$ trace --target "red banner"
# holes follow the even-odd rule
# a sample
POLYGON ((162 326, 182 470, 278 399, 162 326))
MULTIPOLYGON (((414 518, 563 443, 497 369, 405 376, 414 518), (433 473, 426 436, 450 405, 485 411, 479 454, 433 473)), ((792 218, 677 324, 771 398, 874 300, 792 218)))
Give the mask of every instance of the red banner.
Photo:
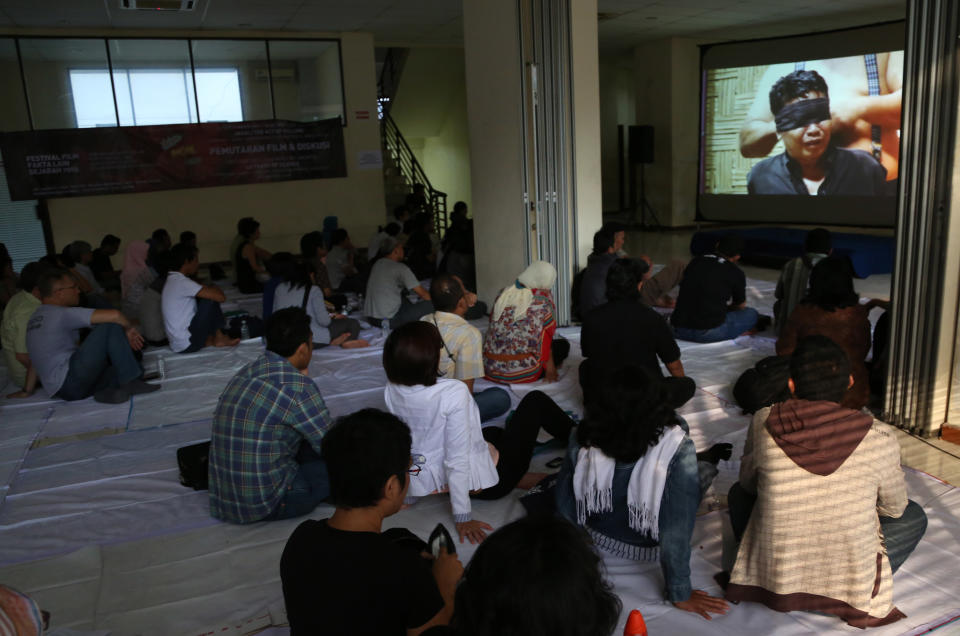
POLYGON ((342 128, 339 118, 316 122, 298 122, 274 120, 244 122, 53 130, 7 133, 0 136, 0 144, 12 200, 21 200, 136 192, 308 179, 346 177, 346 163, 342 128))

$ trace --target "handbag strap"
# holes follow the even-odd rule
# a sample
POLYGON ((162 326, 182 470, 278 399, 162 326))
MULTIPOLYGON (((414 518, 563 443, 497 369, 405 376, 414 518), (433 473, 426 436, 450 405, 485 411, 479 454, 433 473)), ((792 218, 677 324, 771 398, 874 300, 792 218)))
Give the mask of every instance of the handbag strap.
POLYGON ((307 284, 304 289, 304 293, 301 305, 301 308, 305 311, 306 309, 312 285, 307 284))

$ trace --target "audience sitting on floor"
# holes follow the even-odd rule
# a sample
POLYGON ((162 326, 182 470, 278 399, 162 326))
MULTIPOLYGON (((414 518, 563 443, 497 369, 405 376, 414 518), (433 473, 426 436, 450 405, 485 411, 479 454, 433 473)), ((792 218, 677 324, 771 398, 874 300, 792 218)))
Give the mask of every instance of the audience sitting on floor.
POLYGON ((699 503, 718 472, 716 464, 721 459, 730 459, 730 444, 719 444, 698 456, 685 424, 674 412, 673 404, 686 402, 693 394, 693 382, 685 378, 661 378, 659 374, 636 366, 627 366, 608 378, 607 382, 596 390, 587 407, 587 416, 572 437, 554 492, 558 512, 568 520, 584 526, 601 552, 643 562, 659 558, 665 581, 665 598, 679 608, 710 618, 710 613, 727 613, 727 602, 692 588, 690 573, 691 541, 699 503))
POLYGON ((322 292, 314 283, 316 277, 307 263, 297 263, 292 257, 282 261, 274 267, 282 281, 275 289, 273 307, 274 312, 287 307, 301 307, 311 319, 311 327, 314 349, 332 345, 347 348, 360 348, 369 346, 368 342, 359 338, 360 325, 357 321, 340 314, 331 315, 326 308, 322 292))
POLYGON ((449 491, 455 525, 462 543, 467 538, 472 544, 482 541, 491 525, 472 518, 470 497, 481 499, 500 499, 517 487, 530 487, 546 475, 527 473, 540 427, 556 438, 566 441, 574 422, 543 392, 532 391, 522 400, 504 427, 490 426, 482 429, 478 407, 466 385, 461 381, 439 377, 440 350, 444 347, 438 329, 432 323, 415 321, 392 331, 384 346, 383 362, 388 380, 384 393, 387 408, 411 426, 414 462, 418 472, 412 476, 409 494, 411 501, 445 490, 449 491))
MULTIPOLYGON (((623 257, 623 246, 625 238, 625 226, 611 222, 605 224, 593 236, 593 251, 588 258, 588 263, 579 282, 579 315, 581 319, 592 309, 607 302, 606 285, 606 275, 613 261, 623 257)), ((669 292, 680 283, 686 264, 681 261, 671 261, 656 274, 651 276, 652 260, 643 254, 638 258, 647 264, 646 282, 641 293, 641 299, 646 305, 670 308, 676 304, 669 292)))
POLYGON ((326 466, 320 458, 320 443, 332 421, 321 394, 307 373, 313 350, 309 316, 298 306, 275 311, 265 324, 264 333, 266 351, 239 371, 225 387, 214 412, 209 453, 209 500, 212 517, 239 524, 297 517, 310 512, 329 495, 326 466))
POLYGON ((418 319, 434 310, 429 292, 421 284, 409 267, 402 262, 404 257, 404 246, 395 239, 387 237, 381 244, 380 255, 371 269, 367 283, 363 309, 364 315, 369 323, 375 326, 385 323, 392 329, 418 319), (421 300, 415 303, 410 302, 406 295, 408 291, 415 293, 421 300))
POLYGON ((326 265, 330 283, 335 292, 358 292, 363 290, 363 283, 355 263, 355 249, 346 229, 339 228, 332 233, 332 245, 326 257, 326 265))
POLYGON ((392 237, 395 238, 400 234, 402 227, 399 223, 391 222, 384 226, 378 226, 377 230, 371 237, 367 245, 367 258, 368 262, 372 262, 379 254, 379 248, 383 239, 392 237))
POLYGON ((518 276, 515 282, 504 289, 495 302, 490 325, 485 335, 483 347, 485 377, 495 382, 508 383, 525 383, 542 379, 551 382, 558 380, 558 369, 569 353, 569 342, 564 339, 552 339, 556 329, 555 306, 551 290, 556 280, 557 273, 553 265, 545 261, 535 261, 518 276))
MULTIPOLYGON (((143 271, 148 268, 149 251, 151 246, 147 241, 142 241, 138 240, 128 243, 124 255, 124 264, 120 274, 122 298, 126 300, 134 283, 143 271)), ((136 306, 137 302, 133 302, 132 307, 136 306)))
POLYGON ((436 267, 436 256, 431 238, 432 215, 424 211, 415 215, 411 224, 409 236, 404 245, 405 251, 405 261, 419 281, 433 277, 436 267))
POLYGON ((152 275, 152 279, 143 291, 136 316, 139 322, 139 329, 147 343, 152 346, 165 346, 169 344, 166 333, 162 305, 162 294, 174 255, 171 251, 163 251, 152 259, 153 265, 148 268, 152 275))
POLYGON ((347 300, 345 294, 335 293, 329 277, 326 261, 328 252, 324 244, 324 234, 319 231, 313 231, 302 236, 300 242, 301 256, 311 267, 315 274, 316 285, 322 290, 325 299, 338 309, 346 306, 347 300))
POLYGON ((476 274, 473 219, 468 218, 468 208, 466 202, 459 201, 454 204, 453 211, 450 216, 450 223, 441 242, 442 258, 437 271, 449 273, 458 277, 470 288, 475 288, 476 282, 476 274))
POLYGON ((13 267, 13 262, 5 245, 0 242, 0 311, 4 307, 9 300, 17 293, 17 275, 13 267))
POLYGON ((758 326, 759 315, 756 310, 746 306, 745 285, 745 274, 736 264, 740 259, 744 244, 742 237, 736 234, 727 234, 719 240, 713 253, 697 256, 687 266, 681 280, 678 299, 671 320, 676 337, 682 340, 704 343, 733 339, 758 326))
MULTIPOLYGON (((273 311, 276 289, 284 280, 284 276, 288 269, 297 266, 297 258, 291 252, 275 252, 264 265, 270 277, 264 284, 261 302, 261 317, 264 321, 269 318, 273 311)), ((304 266, 316 277, 315 271, 310 263, 304 262, 304 266)))
POLYGON ((804 254, 787 262, 781 271, 774 294, 775 300, 773 308, 775 332, 779 335, 794 309, 804 298, 807 294, 811 272, 814 266, 832 253, 832 237, 830 232, 823 228, 817 228, 807 233, 804 244, 804 254))
POLYGON ((180 232, 180 236, 179 243, 187 245, 193 247, 197 247, 197 236, 195 232, 187 230, 180 232))
POLYGON ((99 247, 93 250, 92 258, 89 265, 97 281, 108 291, 119 291, 119 274, 113 267, 111 257, 117 254, 122 240, 113 234, 107 234, 102 239, 99 247))
MULTIPOLYGON (((121 308, 130 319, 139 319, 140 309, 144 293, 157 280, 160 264, 169 253, 159 242, 147 245, 144 241, 143 245, 146 249, 146 255, 144 259, 144 264, 130 283, 126 284, 125 291, 121 304, 121 308)), ((132 245, 128 249, 127 255, 136 259, 139 255, 141 245, 132 245)))
POLYGON ((4 309, 0 323, 0 341, 10 379, 20 390, 6 396, 10 398, 27 397, 33 393, 36 383, 36 372, 31 363, 26 341, 27 327, 30 318, 41 302, 39 283, 40 276, 46 266, 38 262, 26 264, 21 272, 18 283, 20 289, 10 300, 4 309))
POLYGON ((279 564, 290 634, 419 634, 434 626, 448 624, 453 611, 455 591, 464 569, 457 556, 442 548, 437 558, 429 557, 427 543, 405 528, 383 528, 384 519, 400 511, 411 480, 411 432, 397 416, 374 409, 365 409, 339 419, 322 440, 322 456, 327 468, 330 498, 336 508, 331 518, 303 521, 288 539, 279 564))
POLYGON ((220 305, 225 299, 223 291, 216 285, 202 285, 190 279, 199 269, 198 249, 179 244, 170 249, 169 271, 162 292, 162 310, 165 331, 171 350, 176 353, 189 353, 197 351, 206 346, 233 346, 239 342, 239 338, 231 338, 222 330, 224 320, 220 305))
POLYGON ((161 227, 154 230, 147 242, 151 244, 158 243, 163 251, 169 250, 173 245, 173 241, 170 237, 170 233, 161 227))
POLYGON ((449 274, 440 274, 433 278, 431 284, 431 298, 436 311, 421 318, 437 327, 443 342, 440 364, 441 377, 462 380, 471 392, 478 406, 482 422, 498 417, 508 411, 511 405, 510 393, 498 387, 493 387, 474 393, 474 381, 484 376, 482 351, 483 339, 481 332, 464 318, 472 306, 477 304, 476 295, 466 291, 460 279, 449 274))
POLYGON ((263 264, 272 256, 268 251, 258 247, 255 242, 260 236, 260 223, 251 217, 244 217, 238 223, 238 234, 242 238, 232 256, 236 272, 237 286, 241 293, 250 294, 262 292, 263 287, 261 279, 265 280, 267 276, 266 270, 263 264))
POLYGON ((491 636, 512 635, 535 636, 593 636, 613 634, 619 620, 622 604, 605 575, 604 567, 589 538, 581 529, 557 517, 542 515, 521 518, 492 533, 472 556, 456 589, 454 613, 450 626, 433 628, 424 636, 491 636))
POLYGON ((104 290, 95 277, 89 265, 93 258, 92 246, 84 241, 74 241, 64 249, 63 254, 65 261, 74 274, 82 280, 79 286, 81 292, 88 295, 93 294, 99 296, 103 294, 104 290))
POLYGON ((839 404, 854 380, 849 360, 841 347, 822 335, 802 339, 791 357, 789 386, 794 398, 757 412, 746 438, 738 482, 729 491, 729 509, 734 537, 741 540, 725 597, 735 602, 757 601, 779 611, 806 610, 837 615, 851 625, 861 628, 888 624, 905 616, 893 605, 893 574, 903 563, 926 532, 926 515, 920 506, 907 498, 899 444, 893 428, 865 413, 846 408, 839 404))
POLYGON ((777 355, 785 356, 793 353, 799 341, 808 336, 815 335, 826 336, 843 349, 849 361, 854 382, 841 401, 843 406, 857 410, 867 405, 870 393, 869 373, 865 361, 871 347, 871 327, 868 315, 874 303, 862 304, 854 288, 852 271, 849 262, 845 258, 829 257, 820 261, 811 271, 809 292, 791 313, 782 330, 776 344, 777 355))
POLYGON ((662 375, 660 364, 661 360, 671 376, 685 377, 680 350, 665 318, 640 300, 648 265, 645 261, 622 258, 614 261, 608 269, 605 283, 607 302, 591 310, 584 316, 581 331, 581 351, 585 359, 579 367, 580 383, 585 396, 628 365, 638 366, 657 376, 662 375))
POLYGON ((49 396, 71 401, 84 399, 93 395, 98 402, 121 403, 134 395, 158 390, 161 386, 148 384, 141 379, 143 371, 133 352, 143 348, 143 338, 119 310, 78 307, 79 289, 74 279, 63 269, 48 268, 41 273, 38 284, 41 300, 28 322, 26 340, 30 360, 45 391, 49 396), (79 329, 93 328, 83 340, 79 343, 79 329))

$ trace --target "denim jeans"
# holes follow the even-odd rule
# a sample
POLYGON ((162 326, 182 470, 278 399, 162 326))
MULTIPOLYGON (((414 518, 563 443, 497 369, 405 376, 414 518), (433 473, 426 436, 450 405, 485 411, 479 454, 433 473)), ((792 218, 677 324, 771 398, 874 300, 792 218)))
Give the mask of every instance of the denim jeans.
POLYGON ((473 394, 474 399, 479 409, 481 422, 484 422, 497 417, 505 413, 510 409, 511 403, 510 394, 503 389, 496 387, 492 387, 473 394))
MULTIPOLYGON (((685 601, 692 593, 690 574, 691 541, 698 507, 702 496, 717 473, 716 467, 708 462, 698 462, 693 442, 687 437, 677 450, 669 465, 659 511, 659 542, 631 529, 628 522, 627 490, 634 466, 634 462, 617 462, 612 485, 613 511, 589 515, 585 525, 592 530, 610 539, 618 551, 622 548, 653 548, 659 546, 659 557, 666 585, 665 595, 668 601, 685 601)), ((580 447, 573 433, 555 489, 555 500, 558 513, 571 522, 577 523, 577 508, 573 485, 573 477, 580 447)), ((680 426, 686 430, 685 421, 680 426)))
POLYGON ((296 457, 299 467, 295 477, 274 511, 266 520, 278 520, 299 517, 310 513, 329 496, 330 492, 328 474, 326 464, 313 449, 308 442, 303 441, 296 457))
POLYGON ((68 401, 85 399, 101 389, 123 385, 141 376, 143 371, 132 350, 123 327, 113 323, 95 325, 90 333, 70 359, 68 374, 55 396, 68 401))
POLYGON ((708 329, 694 329, 676 326, 673 327, 675 337, 682 340, 703 343, 710 343, 733 339, 754 327, 758 319, 758 312, 750 307, 739 310, 727 312, 725 322, 718 326, 708 329))
MULTIPOLYGON (((899 518, 879 516, 880 523, 892 572, 896 572, 915 548, 924 535, 927 525, 927 518, 921 506, 910 499, 903 513, 899 518)), ((732 528, 738 545, 746 528, 757 496, 748 492, 737 482, 731 488, 728 495, 728 502, 732 528)))
POLYGON ((220 303, 209 299, 197 298, 197 310, 189 326, 190 346, 181 353, 191 353, 199 350, 206 346, 207 338, 215 334, 217 330, 223 326, 224 320, 220 303))

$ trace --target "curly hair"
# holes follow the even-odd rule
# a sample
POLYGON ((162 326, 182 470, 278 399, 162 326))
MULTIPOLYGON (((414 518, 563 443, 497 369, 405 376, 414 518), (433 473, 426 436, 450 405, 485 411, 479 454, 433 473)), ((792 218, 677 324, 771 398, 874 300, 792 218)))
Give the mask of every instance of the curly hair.
POLYGON ((563 519, 547 515, 527 516, 505 526, 490 535, 477 549, 456 591, 454 616, 451 624, 461 636, 590 636, 612 633, 616 626, 622 606, 612 587, 605 579, 601 561, 584 531, 563 519))
POLYGON ((578 441, 580 445, 597 447, 608 456, 622 462, 635 462, 657 443, 666 428, 677 423, 675 412, 661 394, 661 380, 645 369, 628 365, 609 377, 595 391, 595 397, 587 406, 587 415, 578 428, 578 441))

